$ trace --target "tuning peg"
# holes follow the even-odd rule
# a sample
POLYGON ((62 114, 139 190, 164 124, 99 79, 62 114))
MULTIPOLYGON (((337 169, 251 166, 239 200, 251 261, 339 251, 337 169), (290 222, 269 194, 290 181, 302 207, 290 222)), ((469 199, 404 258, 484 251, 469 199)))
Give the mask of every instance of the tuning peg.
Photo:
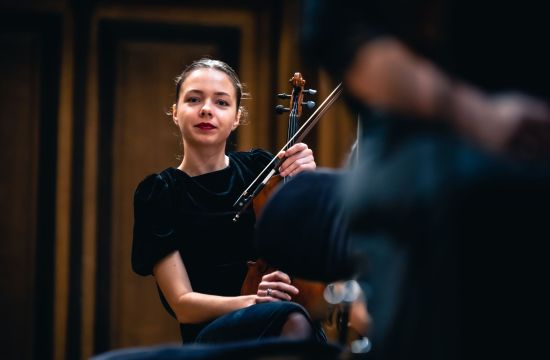
POLYGON ((304 102, 301 104, 305 106, 309 109, 311 109, 315 107, 315 105, 316 105, 314 101, 306 101, 308 102, 304 102))
POLYGON ((287 99, 291 98, 291 95, 285 93, 281 93, 277 95, 279 98, 283 99, 287 99))
POLYGON ((313 95, 315 95, 317 92, 317 90, 313 89, 308 89, 303 91, 305 93, 307 93, 313 95))
POLYGON ((285 112, 289 112, 290 110, 290 109, 285 107, 282 105, 277 105, 275 109, 275 111, 279 114, 281 114, 285 112))

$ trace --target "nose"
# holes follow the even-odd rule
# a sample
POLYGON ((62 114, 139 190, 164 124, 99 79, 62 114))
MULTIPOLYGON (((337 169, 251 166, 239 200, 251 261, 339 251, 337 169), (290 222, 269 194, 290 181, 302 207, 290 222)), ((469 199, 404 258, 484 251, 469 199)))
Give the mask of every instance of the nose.
POLYGON ((212 116, 212 113, 208 102, 205 102, 203 106, 200 111, 200 117, 211 116, 212 116))

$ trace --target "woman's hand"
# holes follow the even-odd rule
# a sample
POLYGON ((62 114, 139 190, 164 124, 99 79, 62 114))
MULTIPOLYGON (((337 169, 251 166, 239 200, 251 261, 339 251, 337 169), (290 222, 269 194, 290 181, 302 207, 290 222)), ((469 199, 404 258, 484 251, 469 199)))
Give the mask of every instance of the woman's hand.
POLYGON ((304 143, 297 143, 290 147, 288 150, 280 152, 277 157, 286 159, 281 165, 279 169, 280 175, 284 177, 289 176, 294 176, 303 171, 308 171, 315 170, 316 164, 313 155, 313 151, 304 143))
POLYGON ((264 275, 258 287, 256 299, 256 303, 268 302, 285 300, 286 301, 290 301, 292 297, 298 294, 299 290, 291 284, 291 281, 289 276, 283 272, 277 270, 271 273, 264 275))

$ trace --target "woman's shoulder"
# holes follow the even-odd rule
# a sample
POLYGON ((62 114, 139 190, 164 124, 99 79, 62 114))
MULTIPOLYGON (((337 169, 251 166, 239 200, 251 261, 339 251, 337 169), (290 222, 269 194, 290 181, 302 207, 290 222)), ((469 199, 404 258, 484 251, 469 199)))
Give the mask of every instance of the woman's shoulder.
POLYGON ((134 201, 142 203, 152 203, 164 200, 168 200, 175 186, 176 180, 175 173, 176 169, 172 168, 167 168, 161 172, 148 175, 137 184, 134 196, 134 201))

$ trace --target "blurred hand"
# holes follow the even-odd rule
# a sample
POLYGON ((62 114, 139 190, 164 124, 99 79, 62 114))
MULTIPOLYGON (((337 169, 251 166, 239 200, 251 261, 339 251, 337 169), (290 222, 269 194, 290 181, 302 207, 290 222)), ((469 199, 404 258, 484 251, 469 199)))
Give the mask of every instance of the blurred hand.
POLYGON ((291 284, 291 281, 289 276, 283 272, 277 270, 263 276, 261 281, 258 287, 256 299, 256 303, 268 302, 285 300, 286 301, 290 301, 292 297, 298 294, 299 290, 291 284))
POLYGON ((501 145, 502 150, 520 156, 531 158, 550 158, 550 105, 523 95, 508 95, 494 98, 493 101, 496 117, 495 121, 502 123, 501 127, 503 128, 501 138, 495 141, 497 145, 501 145))
POLYGON ((448 79, 433 63, 413 52, 398 39, 389 36, 375 39, 366 43, 358 49, 350 66, 344 74, 344 84, 349 95, 353 98, 372 107, 383 109, 402 114, 428 118, 433 116, 437 106, 438 94, 448 88, 448 79))
POLYGON ((469 94, 458 95, 459 99, 455 105, 457 116, 455 123, 460 129, 480 144, 493 151, 529 158, 550 158, 550 105, 540 100, 524 94, 515 93, 505 94, 490 97, 482 95, 478 92, 472 95, 472 89, 468 89, 469 94))
POLYGON ((304 143, 297 143, 290 147, 288 150, 280 152, 276 157, 282 158, 286 158, 281 165, 279 169, 280 175, 284 177, 289 176, 294 176, 303 171, 310 171, 316 169, 316 164, 313 155, 313 151, 304 143))

